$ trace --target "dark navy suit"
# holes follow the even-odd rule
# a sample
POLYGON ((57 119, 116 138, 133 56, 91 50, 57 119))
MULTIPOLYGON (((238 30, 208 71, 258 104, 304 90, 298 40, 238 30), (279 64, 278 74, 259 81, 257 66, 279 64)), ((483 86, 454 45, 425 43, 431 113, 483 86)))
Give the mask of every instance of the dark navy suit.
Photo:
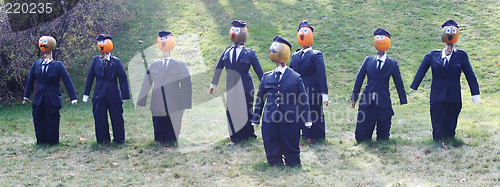
POLYGON ((253 123, 259 124, 262 115, 262 135, 266 152, 268 163, 272 164, 283 165, 283 156, 287 166, 293 166, 300 165, 300 150, 299 146, 301 125, 306 122, 311 122, 310 117, 310 112, 307 95, 305 88, 299 74, 288 67, 278 82, 275 71, 265 73, 259 87, 255 105, 253 123))
POLYGON ((427 54, 425 56, 415 76, 410 88, 417 90, 430 66, 432 69, 432 80, 430 96, 430 111, 433 130, 433 136, 434 140, 450 137, 454 137, 458 118, 460 112, 462 107, 460 77, 463 71, 470 87, 471 95, 478 95, 480 94, 477 80, 469 61, 467 53, 457 48, 452 54, 449 62, 443 67, 442 50, 434 50, 427 54))
POLYGON ((391 119, 394 114, 389 90, 389 82, 391 75, 395 84, 401 104, 407 104, 407 99, 397 60, 391 59, 393 58, 386 57, 385 62, 381 69, 377 69, 377 56, 368 56, 365 59, 357 75, 351 99, 353 101, 357 101, 365 76, 368 78, 367 83, 359 102, 358 115, 355 136, 358 143, 367 140, 371 140, 372 134, 376 124, 377 126, 377 139, 388 139, 390 135, 391 119))
POLYGON ((302 129, 302 138, 305 139, 310 138, 320 140, 325 138, 325 124, 323 110, 323 101, 322 94, 328 94, 327 82, 325 68, 325 64, 323 60, 323 56, 322 52, 315 50, 309 50, 301 55, 301 51, 304 50, 299 50, 292 55, 290 65, 289 67, 300 74, 306 90, 308 94, 309 102, 311 113, 311 119, 314 125, 310 128, 306 128, 303 124, 302 129))
POLYGON ((59 126, 60 118, 59 111, 62 106, 62 99, 60 87, 60 79, 64 82, 66 89, 71 100, 76 100, 77 96, 72 82, 63 63, 59 61, 54 61, 50 62, 46 71, 42 72, 42 59, 38 59, 33 64, 29 73, 24 95, 25 98, 29 98, 33 90, 34 83, 36 80, 37 85, 35 94, 33 99, 32 112, 35 131, 36 132, 37 144, 57 144, 59 141, 59 126))
POLYGON ((109 111, 112 124, 113 134, 115 142, 122 143, 125 141, 125 135, 123 115, 122 100, 130 99, 127 76, 121 61, 118 58, 111 56, 109 62, 105 62, 108 60, 101 60, 100 56, 96 56, 93 60, 88 73, 84 94, 84 95, 89 95, 95 77, 96 83, 93 98, 93 111, 95 122, 96 138, 98 143, 110 142, 109 125, 108 126, 107 112, 109 111), (120 85, 120 90, 118 87, 118 78, 120 85))
POLYGON ((235 63, 232 62, 230 54, 229 54, 235 46, 229 46, 224 50, 216 67, 214 75, 211 84, 217 85, 223 68, 226 67, 226 86, 228 105, 226 112, 232 141, 240 141, 244 139, 256 137, 253 126, 251 125, 252 109, 254 98, 254 87, 251 75, 250 75, 249 71, 252 66, 260 81, 264 72, 254 50, 244 47, 242 49, 235 63), (240 105, 237 100, 241 101, 244 97, 244 104, 240 105), (243 115, 234 115, 239 113, 243 115), (230 109, 233 107, 237 109, 230 109))
POLYGON ((137 105, 141 106, 145 106, 146 104, 148 93, 154 81, 154 87, 152 95, 150 109, 153 116, 153 121, 155 140, 161 143, 165 143, 168 141, 177 141, 180 132, 183 113, 184 109, 190 109, 192 105, 192 90, 191 79, 187 65, 183 62, 172 59, 164 59, 152 63, 148 68, 142 84, 141 90, 138 98, 137 105))

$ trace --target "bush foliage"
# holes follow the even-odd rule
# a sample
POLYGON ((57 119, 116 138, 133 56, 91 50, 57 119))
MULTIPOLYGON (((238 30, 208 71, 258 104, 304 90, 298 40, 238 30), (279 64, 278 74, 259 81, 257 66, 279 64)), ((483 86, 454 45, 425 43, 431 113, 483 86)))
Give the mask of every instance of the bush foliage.
MULTIPOLYGON (((0 45, 0 102, 8 102, 22 97, 24 90, 25 82, 31 66, 34 60, 40 57, 42 53, 37 46, 39 37, 46 35, 54 37, 58 45, 56 49, 53 53, 53 58, 59 61, 63 61, 70 72, 73 63, 71 57, 94 50, 95 38, 98 34, 105 33, 112 34, 117 31, 127 13, 125 0, 119 0, 104 1, 96 0, 77 0, 51 1, 53 11, 49 14, 44 13, 38 14, 21 14, 6 13, 5 5, 8 3, 15 3, 18 1, 10 0, 5 0, 0 6, 0 45)), ((37 4, 42 3, 46 3, 45 0, 35 0, 37 4)))

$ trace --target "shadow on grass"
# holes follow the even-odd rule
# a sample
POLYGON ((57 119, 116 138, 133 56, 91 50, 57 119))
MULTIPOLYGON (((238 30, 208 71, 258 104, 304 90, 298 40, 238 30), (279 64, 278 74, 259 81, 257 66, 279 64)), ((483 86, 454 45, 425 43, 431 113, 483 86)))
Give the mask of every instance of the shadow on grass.
POLYGON ((357 146, 364 147, 365 150, 374 153, 380 153, 397 152, 398 147, 409 146, 420 147, 424 147, 424 153, 429 154, 433 149, 440 148, 447 149, 456 148, 460 148, 467 144, 463 140, 459 138, 454 137, 452 138, 447 138, 437 141, 430 139, 423 141, 413 141, 405 139, 397 138, 390 138, 389 140, 367 141, 354 144, 357 146))

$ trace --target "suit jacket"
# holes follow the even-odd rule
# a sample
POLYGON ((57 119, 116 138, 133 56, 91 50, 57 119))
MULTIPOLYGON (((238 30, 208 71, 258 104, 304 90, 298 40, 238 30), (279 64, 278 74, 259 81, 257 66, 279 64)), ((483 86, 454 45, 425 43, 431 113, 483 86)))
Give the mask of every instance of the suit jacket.
POLYGON ((321 97, 318 96, 318 94, 328 94, 327 80, 326 75, 325 68, 325 64, 323 60, 323 56, 322 52, 315 50, 309 50, 303 54, 303 57, 300 57, 300 51, 296 52, 292 56, 291 61, 289 67, 300 74, 307 91, 309 100, 318 99, 319 97, 320 101, 313 103, 322 103, 321 97))
POLYGON ((252 122, 258 124, 259 124, 262 115, 262 119, 263 123, 270 123, 275 122, 272 115, 280 115, 276 119, 280 119, 280 123, 300 123, 311 122, 309 105, 307 95, 300 74, 289 68, 287 68, 278 83, 275 77, 275 71, 267 72, 264 75, 260 85, 255 103, 254 114, 252 122))
POLYGON ((471 95, 479 95, 480 93, 478 83, 469 61, 467 53, 457 48, 452 54, 450 60, 444 68, 442 65, 443 61, 442 56, 442 50, 434 50, 426 54, 415 76, 410 88, 417 90, 429 67, 432 67, 432 79, 430 99, 432 101, 461 102, 461 89, 460 80, 461 72, 464 72, 470 88, 471 95))
POLYGON ((95 56, 93 60, 88 73, 84 94, 85 95, 89 95, 94 79, 95 78, 96 82, 96 86, 95 84, 93 99, 107 99, 107 101, 111 103, 115 103, 122 102, 122 100, 130 99, 128 83, 127 76, 124 68, 121 61, 117 58, 113 56, 110 57, 110 61, 106 65, 100 58, 100 56, 95 56), (120 89, 118 87, 118 78, 120 83, 120 89), (119 91, 121 89, 121 95, 119 91))
POLYGON ((365 59, 357 75, 351 98, 352 101, 357 101, 360 90, 364 80, 365 76, 368 78, 366 87, 363 91, 362 97, 359 102, 359 107, 364 107, 370 105, 374 105, 379 108, 392 108, 389 87, 389 80, 392 75, 400 100, 400 104, 407 104, 407 99, 397 60, 387 57, 384 64, 380 70, 377 69, 377 56, 369 56, 365 58, 365 59), (372 98, 375 97, 375 100, 372 98))
POLYGON ((250 66, 252 66, 258 77, 260 81, 264 72, 262 68, 258 59, 255 51, 249 48, 243 47, 235 63, 231 63, 229 54, 232 46, 228 46, 224 51, 221 56, 215 69, 214 75, 211 84, 217 85, 219 81, 222 70, 225 66, 226 70, 226 90, 228 91, 236 85, 241 78, 246 95, 249 94, 254 88, 252 78, 249 72, 250 66))
POLYGON ((191 109, 192 103, 192 90, 191 77, 188 68, 184 62, 178 61, 171 58, 167 66, 163 66, 163 60, 156 61, 151 63, 144 78, 138 100, 137 105, 141 106, 145 106, 146 104, 148 93, 154 81, 150 110, 153 112, 174 112, 186 109, 191 109))
POLYGON ((77 98, 75 89, 71 79, 68 74, 66 69, 63 63, 59 61, 51 61, 46 72, 47 73, 42 73, 42 59, 37 59, 33 64, 30 70, 25 90, 24 97, 29 98, 33 90, 33 86, 36 79, 37 85, 36 90, 33 101, 33 104, 37 105, 41 105, 42 98, 49 99, 54 107, 62 107, 62 99, 60 87, 60 79, 64 82, 66 88, 69 96, 71 100, 76 100, 77 98))

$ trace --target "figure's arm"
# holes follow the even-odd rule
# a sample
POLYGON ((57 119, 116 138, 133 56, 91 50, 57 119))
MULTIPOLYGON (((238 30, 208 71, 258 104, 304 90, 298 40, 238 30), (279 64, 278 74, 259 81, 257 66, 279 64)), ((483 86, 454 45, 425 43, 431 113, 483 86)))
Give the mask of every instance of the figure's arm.
POLYGON ((266 90, 264 86, 265 78, 264 76, 259 86, 259 88, 255 102, 254 107, 254 115, 252 121, 252 125, 257 126, 260 122, 263 109, 265 103, 267 98, 266 90))
POLYGON ((224 61, 222 60, 228 48, 226 48, 222 54, 219 60, 217 65, 216 66, 213 77, 211 83, 210 90, 209 88, 209 93, 212 94, 214 89, 217 87, 222 71, 222 70, 224 67, 224 61))
POLYGON ((75 89, 71 79, 63 63, 61 63, 61 65, 59 68, 59 73, 63 82, 64 83, 66 88, 72 104, 77 104, 77 97, 75 89))
POLYGON ((185 64, 181 64, 180 71, 180 76, 181 74, 180 81, 182 98, 183 102, 182 100, 183 109, 191 109, 192 107, 192 86, 191 77, 188 68, 185 64))
POLYGON ((259 61, 257 56, 255 52, 256 51, 253 51, 252 56, 253 56, 251 60, 251 63, 253 68, 257 75, 259 79, 260 82, 262 78, 262 77, 264 73, 264 72, 259 61))
POLYGON ((426 73, 431 65, 431 60, 432 56, 429 52, 424 58, 415 76, 411 85, 410 86, 411 89, 417 90, 426 73))
POLYGON ((35 61, 31 67, 28 77, 26 85, 24 94, 24 98, 25 100, 29 100, 31 94, 33 90, 33 85, 36 78, 36 76, 34 72, 35 70, 36 62, 38 61, 35 61))
POLYGON ((480 102, 481 99, 479 95, 480 94, 479 87, 476 76, 475 75, 469 61, 468 56, 464 51, 465 60, 462 60, 462 64, 461 66, 464 73, 468 82, 469 87, 471 92, 473 103, 477 103, 480 102))
POLYGON ((310 110, 310 107, 308 101, 308 96, 301 78, 299 77, 296 83, 298 89, 299 95, 300 112, 301 110, 300 114, 304 114, 306 116, 303 116, 304 122, 306 127, 310 128, 312 125, 310 110))
POLYGON ((85 102, 87 102, 90 93, 91 87, 92 86, 95 76, 95 71, 96 59, 98 59, 99 58, 94 58, 88 72, 85 88, 84 93, 83 99, 81 99, 85 102))
POLYGON ((361 67, 360 68, 356 77, 355 83, 351 97, 351 104, 353 108, 355 107, 355 103, 356 103, 359 97, 360 90, 367 72, 366 68, 367 64, 366 62, 367 58, 366 57, 361 67))
POLYGON ((396 61, 395 66, 396 66, 393 71, 392 76, 399 96, 400 102, 401 105, 406 104, 407 104, 407 99, 405 90, 403 81, 401 75, 399 67, 397 62, 396 61))
POLYGON ((118 66, 117 73, 119 79, 120 85, 121 94, 122 100, 125 100, 130 99, 129 89, 127 76, 124 68, 122 62, 118 59, 114 58, 119 62, 117 62, 118 66))
POLYGON ((140 106, 145 106, 146 104, 147 99, 149 91, 150 90, 153 83, 153 81, 151 77, 150 72, 151 65, 150 65, 147 70, 146 74, 145 74, 141 88, 137 102, 137 105, 140 106))

